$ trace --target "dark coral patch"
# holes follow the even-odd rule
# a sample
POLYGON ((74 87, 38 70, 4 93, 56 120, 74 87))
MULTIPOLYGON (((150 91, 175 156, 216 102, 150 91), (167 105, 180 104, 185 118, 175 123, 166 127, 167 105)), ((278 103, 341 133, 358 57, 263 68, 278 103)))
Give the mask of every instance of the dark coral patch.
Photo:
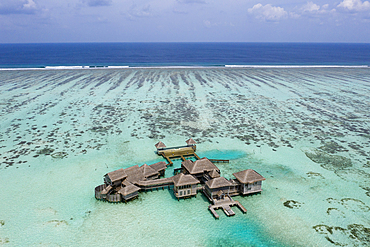
POLYGON ((292 209, 296 209, 301 207, 302 203, 301 203, 297 201, 292 200, 288 200, 283 203, 284 206, 289 208, 292 209))
POLYGON ((37 150, 37 154, 40 154, 49 155, 54 152, 54 149, 50 148, 44 148, 42 149, 38 151, 37 150))
POLYGON ((313 149, 312 151, 305 151, 306 156, 312 160, 313 162, 318 163, 325 169, 333 171, 340 169, 344 169, 350 167, 352 167, 352 163, 350 159, 342 156, 336 155, 332 155, 325 152, 317 149, 313 149))
POLYGON ((338 226, 329 226, 321 224, 312 227, 316 232, 320 234, 325 235, 325 239, 326 239, 331 243, 338 246, 368 246, 370 239, 370 229, 360 224, 353 224, 349 225, 345 228, 338 226))

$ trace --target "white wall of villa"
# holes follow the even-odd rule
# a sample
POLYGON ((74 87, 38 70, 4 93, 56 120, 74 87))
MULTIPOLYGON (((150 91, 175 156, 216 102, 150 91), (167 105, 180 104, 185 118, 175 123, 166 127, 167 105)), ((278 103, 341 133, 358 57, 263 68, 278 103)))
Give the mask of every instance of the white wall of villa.
POLYGON ((261 189, 262 181, 257 181, 259 182, 244 184, 242 186, 243 190, 243 194, 252 193, 252 192, 261 191, 261 189))
POLYGON ((175 196, 178 198, 192 196, 197 194, 197 185, 195 184, 193 185, 175 186, 174 189, 175 196))

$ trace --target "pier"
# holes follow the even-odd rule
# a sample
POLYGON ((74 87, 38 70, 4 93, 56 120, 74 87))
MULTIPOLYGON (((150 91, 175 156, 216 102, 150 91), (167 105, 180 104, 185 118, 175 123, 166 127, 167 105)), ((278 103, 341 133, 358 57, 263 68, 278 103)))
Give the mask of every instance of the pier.
POLYGON ((172 166, 173 164, 174 163, 170 160, 173 159, 180 159, 185 162, 186 158, 184 157, 194 157, 198 160, 200 159, 198 155, 195 153, 196 149, 196 142, 191 138, 185 142, 188 144, 186 146, 166 147, 163 142, 158 142, 155 146, 157 149, 157 154, 162 156, 163 158, 167 160, 168 165, 172 166))

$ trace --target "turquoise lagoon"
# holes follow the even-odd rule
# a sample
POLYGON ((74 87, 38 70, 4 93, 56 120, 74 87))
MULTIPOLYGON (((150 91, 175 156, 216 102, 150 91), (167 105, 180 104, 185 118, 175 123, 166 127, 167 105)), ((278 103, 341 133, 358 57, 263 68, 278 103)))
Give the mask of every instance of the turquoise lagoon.
MULTIPOLYGON (((370 70, 366 68, 129 68, 119 69, 0 71, 0 198, 0 245, 13 246, 202 246, 365 246, 370 243, 370 70), (230 163, 218 164, 223 176, 231 178, 233 173, 243 169, 253 168, 265 177, 262 194, 245 197, 236 197, 249 211, 245 214, 235 207, 236 216, 228 218, 219 210, 220 219, 216 221, 208 210, 209 202, 200 194, 195 198, 177 201, 168 189, 139 194, 139 199, 125 204, 114 204, 98 201, 94 197, 94 188, 103 182, 103 175, 118 168, 152 163, 161 160, 155 153, 154 144, 160 140, 168 146, 182 145, 190 136, 198 142, 198 155, 202 157, 230 159, 230 163)), ((172 176, 172 169, 180 166, 180 161, 176 161, 173 168, 168 169, 166 176, 172 176)))

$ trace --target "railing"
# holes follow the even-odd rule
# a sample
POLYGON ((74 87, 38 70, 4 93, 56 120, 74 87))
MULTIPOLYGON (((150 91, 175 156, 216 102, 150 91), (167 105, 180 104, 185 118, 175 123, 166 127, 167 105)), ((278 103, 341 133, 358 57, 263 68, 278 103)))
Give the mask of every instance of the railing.
POLYGON ((215 163, 229 163, 229 160, 217 159, 208 159, 212 162, 215 163))
POLYGON ((106 195, 102 195, 101 192, 103 190, 107 187, 106 184, 104 184, 97 186, 95 189, 95 198, 99 200, 104 200, 106 197, 106 195))
POLYGON ((108 194, 106 198, 107 201, 110 202, 120 202, 122 201, 121 194, 117 194, 119 193, 115 194, 108 194))
POLYGON ((161 148, 157 150, 159 151, 173 149, 178 149, 187 147, 191 147, 195 145, 185 145, 183 146, 179 146, 171 147, 161 148))

